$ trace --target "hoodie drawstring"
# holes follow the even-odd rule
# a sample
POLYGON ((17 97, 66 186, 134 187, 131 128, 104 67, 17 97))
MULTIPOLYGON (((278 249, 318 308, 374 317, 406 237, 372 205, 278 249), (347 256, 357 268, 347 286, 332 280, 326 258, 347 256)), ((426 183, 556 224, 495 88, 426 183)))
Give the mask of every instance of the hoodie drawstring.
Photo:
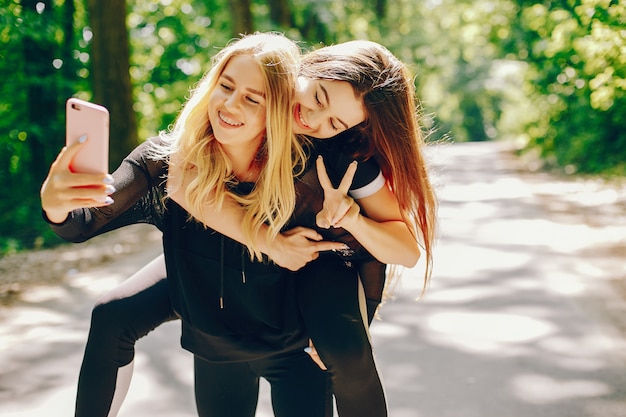
MULTIPOLYGON (((224 309, 224 265, 225 239, 222 234, 220 245, 220 288, 219 301, 220 309, 224 309)), ((241 252, 241 266, 242 282, 246 285, 246 259, 245 261, 246 253, 245 248, 242 247, 241 252)))
POLYGON ((224 309, 224 238, 223 234, 221 238, 220 263, 220 298, 219 296, 220 309, 224 309))
POLYGON ((242 281, 245 285, 246 281, 245 264, 245 251, 243 247, 242 246, 241 255, 241 267, 242 277, 242 281))

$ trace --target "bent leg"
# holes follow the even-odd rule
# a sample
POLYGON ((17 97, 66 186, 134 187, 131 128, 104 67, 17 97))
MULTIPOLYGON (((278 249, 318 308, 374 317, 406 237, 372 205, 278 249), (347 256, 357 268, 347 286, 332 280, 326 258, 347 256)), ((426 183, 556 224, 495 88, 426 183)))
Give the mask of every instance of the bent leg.
MULTIPOLYGON (((79 377, 75 417, 114 417, 118 410, 111 407, 115 393, 117 403, 122 403, 117 399, 125 397, 125 392, 116 393, 118 369, 129 365, 134 357, 134 346, 136 341, 164 322, 177 318, 171 307, 163 257, 161 255, 117 287, 98 300, 92 312, 91 325, 79 377)), ((130 367, 124 371, 133 371, 130 367)))
POLYGON ((364 415, 382 417, 387 415, 385 395, 376 367, 368 334, 360 308, 358 293, 358 275, 356 269, 344 267, 343 261, 325 257, 309 264, 298 272, 298 300, 307 329, 321 359, 327 367, 332 377, 333 389, 340 417, 359 417, 364 415))

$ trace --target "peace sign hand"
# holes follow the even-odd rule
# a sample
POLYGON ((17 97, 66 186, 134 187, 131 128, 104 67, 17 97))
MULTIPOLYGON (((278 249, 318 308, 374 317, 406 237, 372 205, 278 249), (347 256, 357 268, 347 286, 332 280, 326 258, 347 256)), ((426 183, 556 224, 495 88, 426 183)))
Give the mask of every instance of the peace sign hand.
POLYGON ((316 216, 316 225, 321 228, 340 227, 346 228, 359 213, 360 209, 353 199, 347 195, 355 175, 357 167, 357 162, 353 161, 348 167, 340 183, 338 188, 334 188, 328 175, 322 157, 318 156, 316 163, 318 178, 324 192, 324 199, 323 208, 316 216))

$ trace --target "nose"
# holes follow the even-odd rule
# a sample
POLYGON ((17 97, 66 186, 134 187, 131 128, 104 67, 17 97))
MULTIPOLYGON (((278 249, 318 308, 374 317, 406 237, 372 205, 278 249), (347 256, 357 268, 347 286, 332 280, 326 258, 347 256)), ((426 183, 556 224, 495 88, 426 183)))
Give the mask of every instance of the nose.
POLYGON ((326 112, 322 109, 318 108, 310 108, 305 115, 305 119, 309 126, 313 128, 319 128, 324 117, 324 113, 326 112))
POLYGON ((238 94, 234 93, 233 93, 225 100, 225 104, 224 102, 226 108, 231 109, 236 108, 239 100, 238 99, 238 94))

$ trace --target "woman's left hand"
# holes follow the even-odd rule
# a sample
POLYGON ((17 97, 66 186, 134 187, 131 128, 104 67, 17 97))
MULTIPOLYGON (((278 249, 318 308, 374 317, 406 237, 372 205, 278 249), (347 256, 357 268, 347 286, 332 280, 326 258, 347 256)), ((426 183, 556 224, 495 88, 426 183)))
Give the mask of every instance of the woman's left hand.
POLYGON ((357 167, 356 160, 349 165, 338 187, 334 188, 326 170, 322 157, 318 156, 316 163, 318 178, 324 192, 324 199, 323 208, 316 216, 316 222, 317 226, 322 228, 339 227, 347 228, 358 215, 360 211, 360 207, 352 198, 348 196, 348 191, 352 183, 357 167))

